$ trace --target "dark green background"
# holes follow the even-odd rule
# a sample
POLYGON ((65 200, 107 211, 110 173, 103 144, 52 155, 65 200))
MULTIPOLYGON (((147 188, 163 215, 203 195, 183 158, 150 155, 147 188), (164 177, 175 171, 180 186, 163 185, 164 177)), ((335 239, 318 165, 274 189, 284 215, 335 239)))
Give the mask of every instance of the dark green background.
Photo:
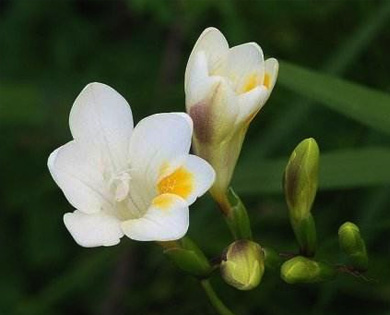
MULTIPOLYGON (((95 81, 106 83, 118 90, 131 104, 135 121, 155 112, 184 111, 183 79, 186 62, 195 41, 206 26, 217 26, 233 45, 249 41, 257 41, 267 55, 318 71, 335 75, 383 91, 390 91, 390 1, 238 1, 223 0, 205 1, 188 0, 176 1, 76 1, 0 0, 0 314, 213 314, 197 282, 174 269, 154 243, 140 243, 123 239, 119 247, 86 249, 76 245, 62 223, 63 213, 73 210, 49 175, 46 164, 49 153, 70 139, 68 116, 73 100, 87 83, 95 81)), ((390 314, 390 201, 389 181, 380 185, 363 183, 353 185, 320 187, 314 210, 321 246, 319 256, 339 263, 345 258, 338 252, 337 229, 344 221, 351 220, 359 225, 367 242, 371 263, 368 282, 344 275, 334 282, 314 285, 290 286, 281 281, 277 272, 267 270, 261 285, 251 292, 240 292, 227 286, 215 275, 212 280, 220 294, 237 314, 390 314)), ((278 83, 269 102, 251 125, 236 175, 242 180, 242 174, 269 172, 268 164, 276 158, 284 162, 297 143, 307 137, 315 137, 323 152, 389 145, 389 137, 296 94, 278 83)), ((259 192, 241 189, 241 194, 249 209, 256 239, 281 251, 288 251, 296 248, 280 186, 270 189, 270 183, 253 181, 245 186, 262 187, 259 192)), ((192 207, 190 234, 211 257, 216 257, 231 240, 227 227, 207 195, 192 207)), ((343 178, 343 165, 339 165, 336 177, 343 178)), ((273 178, 282 178, 279 170, 271 174, 273 178)))

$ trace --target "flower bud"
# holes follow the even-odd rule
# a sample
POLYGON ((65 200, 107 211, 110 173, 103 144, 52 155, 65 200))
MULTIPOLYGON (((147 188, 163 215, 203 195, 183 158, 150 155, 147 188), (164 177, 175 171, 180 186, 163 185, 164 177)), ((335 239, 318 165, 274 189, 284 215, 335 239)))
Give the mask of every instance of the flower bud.
POLYGON ((230 285, 240 290, 250 290, 258 286, 264 273, 264 256, 260 245, 254 242, 246 240, 240 240, 231 244, 227 249, 223 260, 220 266, 221 274, 224 280, 230 285))
POLYGON ((208 260, 203 253, 195 243, 188 238, 184 236, 180 241, 172 242, 163 242, 159 243, 164 247, 164 253, 178 268, 187 273, 196 277, 203 278, 207 277, 212 271, 212 268, 208 260))
POLYGON ((365 243, 362 237, 361 238, 359 227, 349 221, 340 226, 338 233, 339 237, 339 243, 342 250, 348 257, 353 267, 357 270, 362 272, 368 270, 368 258, 365 243))
POLYGON ((314 220, 310 212, 316 194, 318 182, 319 154, 319 149, 317 144, 313 137, 302 141, 295 149, 291 155, 285 170, 284 177, 284 189, 286 201, 288 206, 291 224, 300 247, 301 254, 308 256, 313 256, 316 248, 316 230, 314 220))
POLYGON ((269 98, 276 81, 278 70, 278 63, 276 59, 272 58, 265 60, 261 49, 256 43, 248 43, 229 48, 229 44, 221 32, 214 28, 207 28, 198 39, 192 51, 187 64, 185 75, 186 108, 194 123, 194 149, 196 154, 207 160, 216 171, 216 180, 211 190, 213 197, 219 202, 229 186, 247 129, 249 124, 269 98))
POLYGON ((286 199, 290 212, 290 216, 295 220, 299 220, 308 216, 309 214, 316 194, 318 182, 319 154, 319 149, 316 142, 312 137, 304 140, 296 147, 291 155, 285 170, 284 177, 284 190, 286 199))
POLYGON ((324 263, 315 261, 301 256, 297 256, 287 261, 282 265, 281 270, 281 276, 283 280, 287 283, 291 284, 302 283, 315 283, 333 280, 337 274, 336 270, 329 265, 324 263))

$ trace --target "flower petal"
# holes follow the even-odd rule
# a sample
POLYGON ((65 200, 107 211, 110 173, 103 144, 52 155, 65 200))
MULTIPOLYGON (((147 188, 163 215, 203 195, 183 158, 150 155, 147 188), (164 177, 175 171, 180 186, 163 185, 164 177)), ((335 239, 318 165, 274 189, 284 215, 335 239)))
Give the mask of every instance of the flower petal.
POLYGON ((264 70, 264 60, 263 53, 259 45, 255 43, 247 43, 230 48, 227 58, 226 67, 224 73, 233 83, 235 91, 240 94, 247 92, 259 85, 263 84, 264 70))
POLYGON ((69 118, 70 128, 74 139, 84 143, 89 146, 94 146, 98 147, 109 164, 117 171, 126 168, 128 148, 133 125, 132 113, 129 105, 126 101, 120 94, 110 87, 101 83, 91 83, 86 86, 74 102, 69 118))
POLYGON ((200 51, 192 57, 193 59, 193 64, 191 72, 188 76, 185 86, 186 103, 187 111, 189 111, 191 106, 195 105, 201 102, 204 102, 211 98, 213 94, 215 89, 221 80, 221 78, 217 76, 209 76, 208 72, 207 59, 206 55, 204 51, 200 51))
POLYGON ((130 144, 130 163, 132 170, 132 175, 136 177, 140 177, 147 181, 145 187, 152 185, 153 187, 162 171, 169 167, 175 168, 183 162, 190 149, 193 126, 191 118, 187 114, 179 113, 167 113, 163 114, 157 114, 147 117, 140 121, 134 129, 130 144))
POLYGON ((187 199, 188 204, 190 205, 194 202, 196 198, 202 196, 206 192, 207 192, 214 182, 216 175, 214 170, 208 162, 201 158, 195 155, 189 155, 186 162, 183 166, 186 168, 193 174, 194 178, 194 188, 193 192, 187 199))
POLYGON ((266 86, 270 92, 272 91, 275 85, 278 74, 279 65, 277 60, 274 58, 270 58, 265 61, 265 80, 264 84, 267 83, 266 86))
POLYGON ((165 175, 158 183, 159 193, 170 193, 175 194, 186 200, 190 206, 195 200, 206 192, 212 185, 215 179, 215 171, 208 162, 197 156, 189 154, 184 164, 177 169, 170 173, 165 175))
POLYGON ((62 190, 68 201, 77 209, 86 213, 92 213, 100 211, 101 208, 111 208, 110 196, 104 181, 102 173, 102 166, 97 155, 90 151, 84 149, 80 144, 75 141, 71 141, 57 149, 49 156, 48 163, 48 167, 51 174, 56 183, 62 190))
POLYGON ((239 105, 240 111, 238 121, 249 121, 253 118, 252 116, 256 114, 262 107, 265 103, 269 95, 269 91, 263 86, 259 86, 251 90, 246 93, 239 95, 238 99, 239 101, 239 105))
POLYGON ((162 194, 153 199, 152 204, 144 216, 138 219, 129 220, 122 223, 122 229, 126 236, 134 240, 143 241, 167 241, 179 239, 185 235, 188 229, 189 221, 189 210, 186 201, 174 194, 162 194))
POLYGON ((80 246, 87 247, 110 246, 117 245, 120 241, 120 239, 123 235, 120 225, 120 221, 114 217, 101 212, 96 214, 85 214, 77 210, 72 213, 66 213, 64 216, 64 224, 74 239, 80 246))
POLYGON ((188 61, 185 73, 185 85, 186 87, 190 75, 192 74, 194 62, 194 58, 198 53, 202 51, 206 54, 208 73, 211 75, 213 75, 221 65, 221 63, 228 52, 229 46, 226 39, 222 33, 218 29, 211 27, 209 27, 202 32, 195 45, 192 51, 188 61))

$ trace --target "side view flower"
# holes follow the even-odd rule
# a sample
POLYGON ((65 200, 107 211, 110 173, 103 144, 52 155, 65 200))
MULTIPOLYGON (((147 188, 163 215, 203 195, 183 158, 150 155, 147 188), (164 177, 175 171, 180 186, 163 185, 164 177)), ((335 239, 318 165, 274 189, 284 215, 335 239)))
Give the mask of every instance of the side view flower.
POLYGON ((93 83, 86 86, 74 102, 70 115, 69 122, 73 140, 55 150, 48 159, 48 166, 52 176, 70 203, 77 210, 64 214, 64 223, 76 242, 80 245, 86 247, 107 246, 116 245, 124 235, 134 240, 145 241, 165 241, 179 239, 186 234, 189 223, 189 207, 196 199, 207 191, 214 182, 215 174, 213 169, 206 161, 189 153, 193 128, 192 121, 188 115, 180 113, 169 113, 153 115, 141 120, 134 129, 131 108, 124 98, 109 86, 99 83, 93 83))
POLYGON ((187 111, 194 122, 194 147, 197 154, 209 161, 216 171, 216 180, 211 192, 218 201, 225 192, 228 187, 238 158, 248 125, 269 98, 276 81, 278 70, 278 63, 276 59, 272 58, 265 60, 260 46, 255 43, 247 43, 229 48, 228 42, 220 31, 214 28, 207 28, 200 36, 194 47, 189 59, 185 74, 185 90, 187 111))

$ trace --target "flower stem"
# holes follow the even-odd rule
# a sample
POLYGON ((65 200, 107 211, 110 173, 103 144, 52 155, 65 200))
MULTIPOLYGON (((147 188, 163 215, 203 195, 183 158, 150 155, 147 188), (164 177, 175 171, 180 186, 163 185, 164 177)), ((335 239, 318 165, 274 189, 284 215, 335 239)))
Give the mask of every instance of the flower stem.
POLYGON ((220 299, 217 295, 210 282, 208 279, 205 279, 200 281, 201 285, 203 288, 205 292, 208 297, 211 304, 219 315, 235 315, 232 311, 227 308, 227 307, 220 299))

